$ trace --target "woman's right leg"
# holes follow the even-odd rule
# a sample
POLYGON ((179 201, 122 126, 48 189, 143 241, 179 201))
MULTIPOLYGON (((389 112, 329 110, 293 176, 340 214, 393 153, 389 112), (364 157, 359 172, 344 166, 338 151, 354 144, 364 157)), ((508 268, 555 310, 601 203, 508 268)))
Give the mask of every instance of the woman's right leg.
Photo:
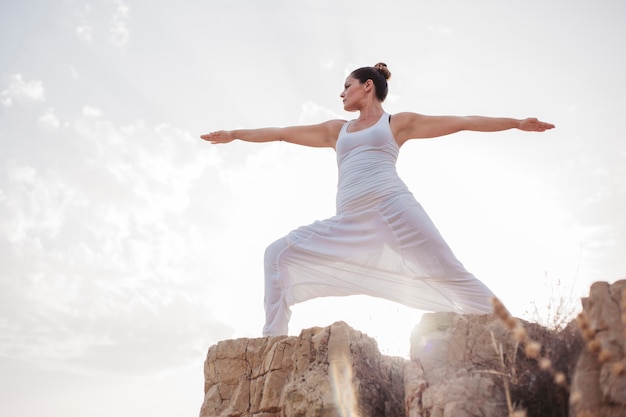
POLYGON ((263 330, 263 336, 270 336, 287 335, 288 329, 288 325, 291 315, 291 311, 286 302, 286 298, 284 292, 284 286, 280 279, 279 264, 279 258, 282 253, 288 246, 288 239, 284 237, 274 242, 267 247, 264 258, 265 286, 264 304, 266 320, 263 330))

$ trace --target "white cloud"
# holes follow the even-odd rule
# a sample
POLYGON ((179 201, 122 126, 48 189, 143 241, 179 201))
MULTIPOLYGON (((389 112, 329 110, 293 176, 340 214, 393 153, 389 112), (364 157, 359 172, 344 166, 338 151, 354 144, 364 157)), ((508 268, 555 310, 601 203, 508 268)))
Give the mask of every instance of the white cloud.
POLYGON ((41 174, 39 170, 29 165, 20 165, 11 161, 5 167, 6 182, 3 187, 6 193, 5 197, 0 201, 2 210, 4 214, 0 226, 3 237, 13 244, 19 245, 23 243, 29 244, 42 238, 52 238, 58 235, 61 226, 64 221, 66 206, 81 204, 76 192, 65 184, 57 181, 53 178, 41 174))
POLYGON ((11 106, 16 102, 27 102, 32 101, 37 102, 41 102, 45 101, 43 82, 38 80, 25 81, 20 73, 10 76, 9 86, 0 93, 0 99, 3 105, 7 107, 11 106))
POLYGON ((80 21, 77 27, 76 25, 75 32, 80 40, 87 43, 91 43, 93 40, 93 30, 92 25, 88 23, 88 17, 91 12, 91 6, 87 4, 83 6, 82 10, 80 10, 75 13, 80 21))
POLYGON ((128 43, 130 35, 130 32, 128 28, 128 22, 130 18, 130 7, 121 0, 117 0, 115 3, 116 7, 115 12, 113 15, 110 28, 111 40, 115 46, 122 47, 128 43))
MULTIPOLYGON (((9 161, 0 172, 0 263, 4 266, 0 279, 0 355, 87 372, 143 373, 186 364, 192 358, 198 357, 208 344, 232 335, 230 325, 211 321, 212 309, 222 301, 210 291, 211 277, 206 277, 206 251, 201 234, 211 220, 208 210, 200 217, 188 211, 192 198, 211 199, 210 187, 203 187, 206 194, 197 196, 192 190, 200 176, 218 161, 213 147, 202 147, 198 153, 195 140, 186 132, 164 123, 152 129, 139 121, 121 128, 102 118, 100 110, 86 106, 82 117, 69 127, 65 135, 38 142, 38 150, 47 157, 34 166, 12 148, 6 148, 9 161)), ((41 125, 56 125, 58 121, 51 108, 40 120, 41 125)))
POLYGON ((102 116, 102 112, 99 108, 87 105, 83 107, 82 112, 84 116, 97 118, 102 116))
POLYGON ((90 43, 93 41, 92 30, 91 26, 87 24, 82 24, 75 29, 76 33, 80 40, 84 41, 85 42, 90 43))
POLYGON ((339 119, 344 118, 332 110, 324 107, 316 103, 311 101, 307 101, 302 105, 298 123, 303 124, 311 124, 323 122, 323 121, 333 119, 339 119))
POLYGON ((58 118, 54 113, 54 109, 50 108, 41 116, 39 118, 37 122, 39 126, 45 129, 56 129, 60 127, 60 122, 58 118))
MULTIPOLYGON (((130 7, 122 0, 115 0, 111 3, 114 9, 108 25, 109 39, 114 46, 123 47, 128 43, 130 36, 128 25, 130 18, 130 7)), ((97 11, 93 13, 91 6, 87 5, 75 13, 79 21, 75 29, 75 33, 82 42, 91 43, 94 41, 94 34, 97 35, 101 33, 103 23, 99 18, 102 13, 97 11)))

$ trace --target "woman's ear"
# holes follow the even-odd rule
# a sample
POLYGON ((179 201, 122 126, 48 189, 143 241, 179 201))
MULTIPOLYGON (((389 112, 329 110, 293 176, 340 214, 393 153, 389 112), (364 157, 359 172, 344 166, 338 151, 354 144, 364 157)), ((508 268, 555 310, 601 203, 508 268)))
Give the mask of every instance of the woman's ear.
POLYGON ((364 84, 364 88, 366 92, 369 92, 373 87, 373 81, 370 79, 368 79, 364 84))

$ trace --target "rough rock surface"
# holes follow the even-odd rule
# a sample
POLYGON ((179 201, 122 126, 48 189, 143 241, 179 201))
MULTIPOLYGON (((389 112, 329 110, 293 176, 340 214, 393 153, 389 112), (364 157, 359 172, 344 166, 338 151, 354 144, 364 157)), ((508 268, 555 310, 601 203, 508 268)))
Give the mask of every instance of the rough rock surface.
POLYGON ((559 371, 567 375, 570 369, 569 352, 580 348, 579 336, 552 332, 538 325, 519 321, 523 325, 528 339, 541 344, 540 355, 546 357, 551 356, 553 372, 541 370, 538 361, 527 357, 524 352, 524 343, 517 344, 512 332, 505 327, 501 320, 492 315, 460 315, 452 313, 426 313, 411 335, 411 364, 406 367, 405 381, 419 381, 418 385, 406 386, 407 406, 407 417, 500 417, 509 415, 509 410, 525 410, 528 417, 567 417, 567 388, 554 384, 553 373, 559 371), (507 402, 507 391, 510 398, 507 402))
POLYGON ((406 360, 381 355, 374 340, 339 321, 328 327, 303 330, 299 337, 279 337, 222 341, 210 348, 205 363, 205 398, 200 413, 200 417, 219 416, 247 416, 270 417, 274 416, 323 417, 358 415, 364 417, 382 416, 397 417, 404 415, 403 401, 404 397, 403 372, 406 360))
POLYGON ((596 282, 591 287, 589 297, 582 300, 584 317, 590 331, 586 336, 587 348, 583 349, 578 359, 572 385, 570 401, 570 416, 575 417, 600 416, 605 417, 626 417, 626 280, 622 280, 610 285, 605 282, 596 282))
POLYGON ((511 408, 525 411, 527 417, 626 417, 626 280, 611 284, 599 282, 592 285, 589 297, 583 300, 583 316, 558 333, 538 325, 521 321, 522 326, 510 331, 496 315, 461 315, 450 313, 426 313, 411 335, 410 360, 382 356, 374 340, 341 322, 325 328, 306 329, 297 337, 285 337, 227 340, 210 347, 205 364, 205 397, 199 416, 312 417, 351 416, 368 417, 379 416, 400 417, 503 417, 509 415, 511 408), (563 379, 558 385, 555 377, 563 379))
POLYGON ((473 416, 498 417, 506 415, 506 399, 501 378, 494 373, 501 371, 501 365, 492 340, 491 332, 495 333, 495 340, 504 341, 506 346, 510 337, 505 333, 501 324, 486 316, 463 316, 451 314, 426 314, 411 336, 411 366, 407 368, 407 380, 414 379, 421 382, 416 393, 407 386, 407 392, 410 396, 408 407, 410 417, 458 417, 473 416), (411 378, 410 374, 417 375, 411 378))

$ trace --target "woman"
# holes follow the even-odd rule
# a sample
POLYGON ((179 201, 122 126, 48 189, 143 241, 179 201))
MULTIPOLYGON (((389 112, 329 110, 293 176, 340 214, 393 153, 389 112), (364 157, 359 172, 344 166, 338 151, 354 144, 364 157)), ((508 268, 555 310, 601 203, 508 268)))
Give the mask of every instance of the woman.
POLYGON ((283 141, 314 147, 332 147, 337 151, 338 185, 335 216, 295 230, 270 245, 265 252, 265 307, 266 319, 263 336, 287 335, 291 305, 317 297, 363 294, 392 300, 414 308, 433 311, 452 311, 464 313, 489 313, 493 293, 480 281, 467 271, 454 255, 420 205, 397 175, 395 165, 400 147, 410 139, 433 138, 464 130, 491 132, 515 128, 527 131, 544 131, 555 126, 532 118, 520 120, 511 118, 440 116, 429 116, 413 113, 387 114, 381 106, 387 95, 390 72, 385 64, 356 69, 347 77, 341 97, 345 111, 359 112, 358 118, 350 121, 332 120, 316 125, 213 132, 200 137, 214 144, 227 143, 235 139, 251 142, 283 141))

